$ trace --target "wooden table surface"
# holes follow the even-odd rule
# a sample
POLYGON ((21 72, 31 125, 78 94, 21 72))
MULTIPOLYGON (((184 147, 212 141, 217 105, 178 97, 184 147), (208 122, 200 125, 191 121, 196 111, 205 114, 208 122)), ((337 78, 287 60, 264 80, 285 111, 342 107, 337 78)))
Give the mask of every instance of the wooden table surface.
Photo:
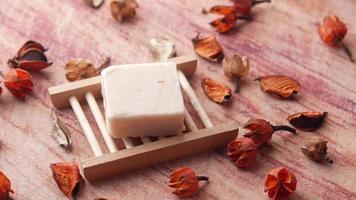
MULTIPOLYGON (((211 180, 193 199, 267 199, 267 195, 263 192, 263 183, 266 173, 274 167, 285 166, 294 172, 298 181, 297 192, 289 199, 333 199, 337 200, 356 199, 356 86, 356 65, 349 62, 342 50, 330 48, 321 42, 316 31, 317 25, 325 15, 335 14, 345 21, 350 29, 345 41, 356 55, 356 0, 274 0, 271 4, 261 5, 253 9, 254 21, 247 24, 240 24, 232 33, 225 35, 217 35, 208 23, 214 16, 201 15, 201 10, 217 4, 229 4, 228 0, 138 0, 140 7, 136 18, 124 24, 118 24, 112 19, 109 9, 109 0, 99 11, 88 7, 82 0, 33 0, 29 1, 17 0, 2 0, 0 8, 0 58, 2 71, 8 70, 7 59, 13 56, 21 45, 29 39, 37 40, 49 48, 48 55, 49 60, 54 62, 53 66, 39 73, 33 74, 35 83, 34 91, 24 102, 16 100, 5 90, 0 98, 0 141, 0 169, 11 179, 16 199, 66 199, 54 181, 49 167, 50 163, 84 159, 93 156, 73 113, 68 109, 60 111, 60 116, 71 131, 73 146, 72 152, 68 152, 60 148, 51 136, 51 121, 49 117, 51 110, 51 104, 47 91, 48 87, 65 83, 64 69, 65 63, 71 59, 86 58, 98 65, 106 56, 111 56, 115 64, 150 62, 152 57, 147 44, 150 37, 165 36, 175 41, 179 55, 195 53, 190 40, 198 33, 216 35, 228 56, 237 53, 250 56, 253 71, 244 83, 240 93, 233 96, 231 104, 226 106, 216 104, 207 99, 200 86, 200 82, 203 77, 215 78, 233 87, 233 83, 223 76, 223 72, 220 65, 199 59, 198 72, 191 82, 200 100, 215 124, 232 121, 242 125, 251 117, 261 117, 269 120, 275 124, 286 124, 287 115, 301 111, 327 111, 328 115, 322 128, 314 132, 301 132, 296 136, 282 132, 276 133, 272 140, 272 148, 265 148, 259 156, 255 166, 247 170, 238 169, 224 155, 224 149, 201 154, 187 158, 150 167, 92 183, 86 183, 82 188, 78 199, 93 199, 98 196, 113 199, 177 199, 166 184, 170 172, 178 167, 187 166, 195 169, 197 173, 209 176, 211 180), (259 76, 271 74, 285 74, 293 77, 301 82, 302 88, 296 99, 284 101, 272 98, 261 91, 257 83, 251 80, 259 76), (330 157, 334 160, 334 164, 321 165, 307 159, 300 150, 300 145, 304 137, 317 135, 329 140, 330 157)), ((96 134, 99 135, 98 127, 94 127, 96 134)), ((103 148, 105 143, 100 138, 100 142, 103 148)), ((89 115, 90 121, 94 122, 93 116, 89 115)))

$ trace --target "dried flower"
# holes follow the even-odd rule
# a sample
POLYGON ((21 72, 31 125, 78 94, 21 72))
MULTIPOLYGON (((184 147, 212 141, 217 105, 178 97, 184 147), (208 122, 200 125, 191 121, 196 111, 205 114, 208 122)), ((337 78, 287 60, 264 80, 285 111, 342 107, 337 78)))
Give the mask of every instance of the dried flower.
POLYGON ((32 76, 26 71, 22 69, 15 69, 8 72, 10 73, 5 74, 5 78, 4 83, 5 87, 16 97, 21 98, 25 98, 25 94, 31 92, 32 92, 33 87, 32 76))
POLYGON ((257 156, 257 151, 258 147, 252 139, 248 138, 244 137, 246 138, 238 138, 235 140, 229 143, 227 147, 228 151, 227 153, 228 157, 229 157, 234 160, 236 166, 239 167, 247 167, 252 165, 255 163, 257 156))
POLYGON ((73 198, 73 200, 79 191, 80 182, 82 181, 82 178, 80 174, 79 169, 76 163, 74 162, 64 162, 66 163, 61 163, 51 164, 50 166, 52 170, 53 176, 57 184, 60 189, 68 198, 73 198))
POLYGON ((235 10, 238 13, 242 15, 250 15, 252 7, 258 4, 263 3, 269 3, 272 1, 270 0, 232 0, 234 4, 235 10))
POLYGON ((325 118, 327 114, 327 112, 322 112, 324 113, 318 112, 299 112, 289 116, 287 119, 289 122, 291 124, 298 129, 305 131, 311 131, 316 129, 320 127, 325 118))
POLYGON ((304 139, 303 145, 301 148, 302 152, 311 159, 317 162, 322 162, 326 160, 327 161, 330 163, 333 163, 333 161, 329 159, 327 151, 328 147, 327 146, 327 141, 319 137, 310 137, 305 140, 304 139))
POLYGON ((231 58, 224 57, 226 58, 224 58, 222 63, 224 71, 224 74, 228 77, 236 80, 236 83, 235 92, 239 92, 240 88, 240 81, 241 77, 245 76, 249 73, 250 67, 249 61, 248 57, 244 56, 236 55, 236 54, 231 58))
POLYGON ((214 62, 218 62, 222 60, 224 56, 223 50, 218 42, 214 36, 210 36, 203 38, 199 38, 199 33, 192 41, 196 52, 198 55, 204 58, 214 62))
POLYGON ((123 22, 123 21, 136 16, 136 8, 138 8, 138 3, 134 0, 113 0, 110 5, 112 15, 115 20, 119 22, 123 22))
POLYGON ((337 47, 341 47, 345 52, 349 58, 351 62, 354 62, 354 60, 351 52, 348 47, 344 44, 343 40, 345 36, 347 33, 347 28, 345 24, 336 16, 328 16, 324 18, 323 24, 319 27, 318 31, 321 38, 325 43, 331 46, 337 47))
POLYGON ((230 100, 231 96, 232 96, 231 89, 225 85, 221 83, 210 78, 206 78, 202 80, 202 87, 206 95, 213 101, 217 103, 222 103, 230 100))
POLYGON ((16 56, 8 61, 9 65, 15 68, 21 68, 27 70, 35 71, 39 71, 52 65, 52 63, 49 63, 45 54, 46 49, 40 44, 38 42, 32 41, 28 41, 21 47, 16 56))
POLYGON ((0 200, 8 200, 10 195, 10 193, 14 193, 14 192, 11 188, 11 183, 10 181, 3 172, 0 171, 0 200))
POLYGON ((290 132, 294 134, 296 133, 296 130, 288 126, 283 125, 279 125, 277 126, 271 125, 271 123, 263 119, 260 119, 252 118, 245 124, 243 128, 249 130, 249 132, 247 132, 242 136, 250 138, 258 145, 260 145, 269 142, 272 137, 272 134, 276 131, 282 130, 290 132))
POLYGON ((286 168, 282 167, 280 167, 272 170, 268 173, 266 178, 265 181, 265 192, 268 192, 269 199, 270 198, 274 200, 280 200, 285 199, 285 197, 289 195, 294 192, 295 192, 296 188, 297 182, 295 175, 286 168))
POLYGON ((159 62, 168 60, 168 59, 173 57, 176 55, 175 44, 171 41, 168 39, 164 37, 160 37, 158 38, 153 38, 149 41, 150 49, 153 55, 155 61, 159 62))
POLYGON ((73 60, 68 62, 65 67, 65 73, 67 80, 71 82, 80 80, 93 77, 98 75, 103 69, 110 65, 111 60, 110 57, 107 57, 103 64, 100 67, 96 68, 89 62, 81 59, 73 60))
POLYGON ((92 7, 97 9, 101 7, 105 1, 106 0, 85 0, 88 5, 92 7))
POLYGON ((299 91, 301 87, 299 83, 295 80, 287 76, 275 75, 273 76, 266 76, 255 79, 259 81, 261 89, 265 92, 270 94, 279 96, 281 98, 288 98, 292 96, 292 95, 296 95, 299 91))
POLYGON ((68 149, 70 148, 72 142, 71 141, 69 136, 70 132, 69 130, 60 119, 57 114, 57 111, 53 108, 52 107, 51 118, 53 121, 52 131, 52 135, 57 142, 58 142, 60 146, 65 148, 68 149))
POLYGON ((190 197, 199 190, 199 181, 209 181, 209 178, 205 176, 196 176, 195 172, 191 169, 187 167, 183 167, 176 170, 172 173, 170 175, 170 180, 168 184, 168 186, 174 188, 175 190, 173 193, 182 198, 190 197))

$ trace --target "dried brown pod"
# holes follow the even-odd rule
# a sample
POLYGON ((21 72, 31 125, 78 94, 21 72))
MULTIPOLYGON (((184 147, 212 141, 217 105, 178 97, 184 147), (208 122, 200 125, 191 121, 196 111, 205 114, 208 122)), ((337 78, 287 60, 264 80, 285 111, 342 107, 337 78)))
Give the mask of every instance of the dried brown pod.
POLYGON ((89 62, 85 60, 79 59, 70 61, 66 64, 65 69, 65 74, 68 81, 72 82, 84 79, 93 77, 98 75, 102 70, 103 69, 110 65, 111 60, 110 57, 107 57, 103 64, 99 67, 95 69, 94 65, 89 62))
POLYGON ((85 0, 86 3, 90 6, 97 9, 101 7, 105 1, 106 0, 85 0))
POLYGON ((317 162, 321 162, 326 161, 330 163, 334 163, 333 162, 328 156, 327 149, 328 149, 327 145, 327 141, 319 137, 309 137, 303 142, 303 146, 301 148, 302 152, 311 159, 317 162))
POLYGON ((279 75, 274 75, 270 76, 266 76, 255 79, 259 81, 261 89, 265 92, 270 94, 279 96, 281 98, 288 98, 298 93, 301 87, 299 83, 295 80, 287 76, 279 75))
POLYGON ((214 36, 209 36, 202 38, 201 39, 199 33, 192 41, 194 46, 195 52, 200 56, 208 60, 215 62, 219 62, 223 59, 224 55, 222 47, 220 45, 214 36))
POLYGON ((164 37, 160 37, 158 38, 154 38, 150 39, 149 44, 150 49, 154 58, 154 61, 160 62, 168 60, 168 59, 173 57, 176 55, 175 44, 170 40, 164 37))
POLYGON ((249 61, 248 57, 235 54, 233 57, 229 58, 226 57, 224 58, 222 63, 224 71, 225 76, 235 80, 236 81, 235 92, 239 92, 240 88, 240 79, 244 76, 245 76, 249 73, 250 67, 249 61))
POLYGON ((113 0, 110 5, 111 12, 114 19, 119 22, 123 22, 123 21, 136 16, 136 8, 138 8, 138 3, 134 0, 113 0))
POLYGON ((322 112, 324 113, 318 112, 299 112, 289 116, 287 119, 291 125, 292 124, 295 127, 300 130, 307 131, 312 131, 320 127, 325 118, 327 114, 327 112, 322 112))
POLYGON ((230 100, 230 99, 232 95, 231 89, 225 85, 217 81, 210 78, 204 78, 202 81, 202 87, 206 95, 213 101, 217 103, 222 103, 230 100))

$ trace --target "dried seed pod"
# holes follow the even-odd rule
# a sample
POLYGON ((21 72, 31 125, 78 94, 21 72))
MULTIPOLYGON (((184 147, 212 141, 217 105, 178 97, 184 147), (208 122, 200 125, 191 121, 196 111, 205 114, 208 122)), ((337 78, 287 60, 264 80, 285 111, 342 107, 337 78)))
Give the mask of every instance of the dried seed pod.
POLYGON ((154 61, 160 62, 168 60, 168 59, 173 57, 176 55, 175 44, 171 41, 168 39, 164 37, 161 37, 157 38, 153 38, 149 41, 150 49, 153 55, 154 59, 154 61))
POLYGON ((247 167, 252 165, 255 163, 257 156, 257 152, 258 148, 254 141, 252 139, 248 138, 237 138, 237 139, 233 141, 228 144, 227 149, 228 149, 227 156, 234 160, 235 165, 238 167, 247 167))
POLYGON ((327 112, 322 112, 324 113, 318 112, 299 112, 289 116, 287 119, 289 122, 291 124, 298 129, 305 131, 312 131, 320 127, 325 118, 327 114, 327 112))
POLYGON ((281 98, 288 98, 292 96, 292 95, 296 95, 299 91, 301 87, 299 83, 295 80, 287 76, 278 75, 274 75, 272 76, 266 76, 255 79, 259 81, 261 89, 265 92, 270 94, 279 96, 281 98))
POLYGON ((33 86, 32 76, 26 71, 22 69, 14 69, 16 70, 12 70, 6 74, 5 75, 4 85, 11 93, 13 95, 18 98, 23 99, 24 99, 26 94, 32 92, 33 86))
POLYGON ((244 56, 236 55, 236 53, 233 57, 229 58, 226 57, 224 58, 222 63, 224 71, 224 74, 228 77, 236 80, 236 83, 235 92, 239 92, 240 88, 240 79, 244 76, 245 76, 249 73, 250 67, 249 61, 248 57, 244 56))
POLYGON ((100 67, 96 68, 90 62, 80 59, 70 61, 66 64, 65 69, 65 73, 67 80, 71 82, 80 80, 93 77, 99 75, 99 74, 102 70, 103 69, 110 65, 111 60, 110 57, 107 57, 103 64, 100 67))
POLYGON ((110 5, 112 15, 115 20, 119 22, 123 22, 123 21, 136 16, 136 8, 138 8, 138 3, 134 0, 113 0, 110 5))
POLYGON ((319 27, 318 31, 321 39, 327 44, 334 47, 340 47, 344 50, 348 57, 351 62, 354 62, 353 56, 351 52, 348 47, 344 44, 343 40, 345 36, 347 33, 347 28, 345 24, 336 16, 328 16, 324 18, 323 24, 319 27))
POLYGON ((269 122, 263 119, 260 119, 252 118, 245 124, 243 128, 249 130, 249 132, 245 132, 244 137, 247 137, 252 139, 256 144, 256 145, 260 145, 269 142, 272 137, 273 133, 276 131, 282 130, 290 132, 294 134, 296 133, 296 130, 288 126, 282 125, 275 126, 273 125, 269 122))
POLYGON ((234 4, 234 7, 236 11, 236 13, 243 15, 250 15, 252 7, 258 4, 263 3, 269 3, 272 1, 270 0, 232 0, 234 4))
POLYGON ((283 167, 279 167, 272 170, 268 173, 266 178, 265 181, 264 187, 265 192, 268 192, 268 195, 270 199, 276 200, 285 199, 285 197, 296 191, 297 181, 295 175, 289 170, 288 169, 283 167))
POLYGON ((218 42, 214 36, 210 36, 203 38, 199 38, 199 34, 192 40, 195 50, 195 52, 200 56, 208 60, 215 62, 219 62, 223 59, 224 55, 223 50, 218 42))
POLYGON ((302 152, 311 159, 317 162, 329 161, 327 162, 332 163, 333 163, 333 161, 329 159, 327 151, 328 147, 327 146, 327 141, 319 137, 310 137, 305 140, 304 139, 303 145, 301 148, 302 152))
POLYGON ((14 192, 11 188, 11 184, 10 180, 6 177, 4 173, 0 171, 0 199, 2 200, 6 200, 10 199, 10 193, 14 193, 14 192))
POLYGON ((202 87, 206 95, 213 101, 217 103, 222 103, 230 100, 231 96, 232 96, 231 89, 225 85, 219 82, 209 78, 206 78, 202 80, 202 87))
POLYGON ((92 7, 97 9, 101 7, 105 1, 106 0, 85 0, 88 5, 92 7))
POLYGON ((173 193, 182 198, 192 197, 191 196, 198 191, 199 187, 199 181, 209 181, 209 178, 205 176, 197 176, 193 170, 187 167, 183 167, 176 170, 170 174, 170 180, 168 184, 168 186, 174 188, 175 190, 173 193))

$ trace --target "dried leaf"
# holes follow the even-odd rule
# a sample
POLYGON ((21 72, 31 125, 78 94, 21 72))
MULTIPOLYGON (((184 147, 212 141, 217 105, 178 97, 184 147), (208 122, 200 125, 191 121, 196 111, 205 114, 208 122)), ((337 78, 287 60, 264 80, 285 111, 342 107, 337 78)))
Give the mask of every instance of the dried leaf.
POLYGON ((295 80, 287 76, 277 75, 273 75, 275 76, 267 76, 255 79, 259 81, 261 89, 265 92, 274 95, 276 95, 282 98, 288 98, 298 93, 300 89, 301 88, 299 83, 295 80))
POLYGON ((70 61, 66 64, 65 69, 65 74, 68 81, 72 82, 84 79, 93 77, 99 75, 100 72, 105 68, 109 66, 111 61, 110 57, 107 57, 103 64, 98 68, 95 68, 90 62, 80 59, 70 61))
POLYGON ((329 159, 327 151, 328 147, 327 146, 327 141, 319 137, 309 137, 303 141, 303 145, 301 148, 302 152, 311 159, 317 162, 322 162, 326 160, 327 161, 331 163, 333 162, 333 161, 329 159))
POLYGON ((52 135, 57 142, 58 142, 60 146, 64 148, 69 149, 71 145, 71 141, 69 135, 70 135, 70 131, 58 117, 56 110, 53 108, 52 107, 51 118, 53 121, 52 131, 52 135))
POLYGON ((4 173, 0 171, 0 200, 8 200, 9 198, 10 193, 14 193, 14 192, 11 188, 11 184, 10 180, 6 177, 4 173))
POLYGON ((209 78, 206 78, 202 80, 202 87, 206 95, 213 101, 217 103, 221 103, 224 102, 229 101, 232 95, 231 90, 230 88, 225 85, 214 80, 209 78))
POLYGON ((168 39, 164 37, 159 37, 161 38, 152 38, 149 42, 150 49, 153 55, 154 59, 154 61, 160 62, 168 60, 168 59, 173 57, 176 55, 175 44, 171 41, 168 39))
POLYGON ((289 116, 287 119, 289 122, 291 124, 298 129, 305 131, 311 131, 316 129, 320 127, 325 118, 327 114, 327 112, 322 112, 324 113, 318 112, 299 112, 289 116))
POLYGON ((223 50, 218 42, 214 36, 210 36, 203 38, 199 38, 199 34, 193 39, 192 40, 196 53, 200 56, 211 61, 218 62, 222 60, 224 56, 223 50))
POLYGON ((121 22, 127 19, 132 18, 136 16, 136 8, 138 8, 138 5, 136 1, 134 0, 113 0, 110 5, 111 11, 113 17, 116 21, 121 22))
POLYGON ((97 9, 101 7, 105 1, 106 0, 85 0, 88 5, 92 7, 97 9))
POLYGON ((58 186, 63 193, 69 198, 74 199, 77 194, 79 192, 80 184, 81 180, 82 182, 82 178, 80 174, 79 169, 76 163, 74 162, 67 162, 63 163, 59 163, 51 164, 50 166, 52 170, 53 176, 58 186))

